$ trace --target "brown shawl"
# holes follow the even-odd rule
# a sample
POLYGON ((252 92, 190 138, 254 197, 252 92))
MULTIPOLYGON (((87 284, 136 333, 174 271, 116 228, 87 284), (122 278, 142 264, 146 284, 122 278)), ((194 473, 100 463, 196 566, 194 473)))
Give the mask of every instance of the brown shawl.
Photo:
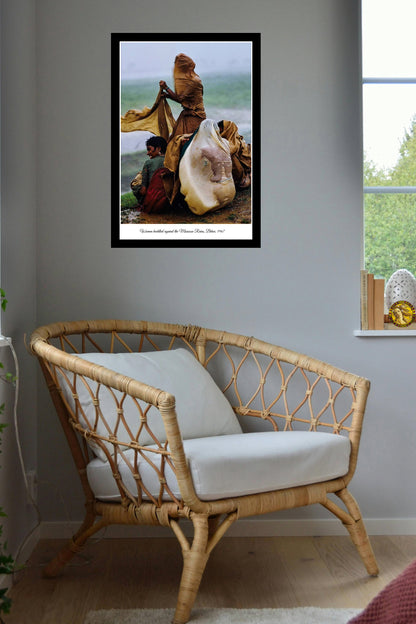
POLYGON ((172 132, 171 139, 177 135, 193 133, 199 126, 202 120, 206 118, 203 100, 203 86, 199 76, 194 72, 195 64, 191 58, 184 54, 178 54, 175 59, 174 69, 173 73, 175 93, 183 109, 172 132))

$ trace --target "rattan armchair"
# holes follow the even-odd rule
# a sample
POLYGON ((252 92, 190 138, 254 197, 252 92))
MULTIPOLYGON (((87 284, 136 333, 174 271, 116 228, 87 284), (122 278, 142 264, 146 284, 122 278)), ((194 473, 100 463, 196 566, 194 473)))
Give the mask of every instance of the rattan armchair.
MULTIPOLYGON (((366 379, 344 371, 318 360, 254 338, 205 328, 141 321, 97 320, 57 323, 39 328, 31 335, 30 350, 37 356, 76 465, 85 495, 86 514, 83 524, 67 545, 46 567, 45 575, 55 577, 96 531, 112 524, 169 526, 178 540, 183 554, 183 570, 173 624, 188 622, 209 555, 232 524, 240 518, 319 503, 341 520, 348 531, 369 574, 376 576, 378 569, 358 506, 347 487, 355 471, 369 383, 366 379), (114 354, 137 354, 152 366, 151 352, 164 362, 165 354, 173 353, 174 362, 185 354, 200 368, 195 374, 209 375, 232 410, 223 417, 230 420, 224 429, 221 422, 212 431, 207 414, 195 430, 198 415, 194 405, 190 406, 190 422, 181 421, 188 397, 178 399, 173 392, 120 369, 114 354), (189 540, 181 522, 187 518, 193 524, 193 538, 189 540), (312 467, 322 449, 325 454, 317 471, 312 467), (97 471, 107 471, 103 482, 96 479, 97 471), (298 454, 291 464, 292 442, 298 454), (220 465, 221 479, 216 478, 217 461, 220 465), (333 473, 326 466, 334 462, 333 473), (230 456, 234 464, 227 468, 230 456), (337 464, 339 454, 345 458, 337 464)), ((202 411, 207 407, 204 391, 194 387, 193 372, 182 374, 179 370, 179 384, 186 381, 203 399, 202 411)), ((216 406, 208 409, 221 421, 223 410, 216 406)))

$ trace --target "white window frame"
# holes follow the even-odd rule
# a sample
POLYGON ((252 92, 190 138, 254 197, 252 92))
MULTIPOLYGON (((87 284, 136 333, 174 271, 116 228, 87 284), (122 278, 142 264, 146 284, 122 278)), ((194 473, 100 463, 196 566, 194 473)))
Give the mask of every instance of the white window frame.
MULTIPOLYGON (((407 85, 416 84, 416 77, 407 77, 403 78, 395 77, 370 77, 362 76, 362 90, 367 85, 371 84, 380 85, 407 85)), ((416 194, 416 186, 363 186, 363 194, 416 194)), ((391 330, 355 330, 354 334, 360 336, 394 336, 399 337, 412 336, 416 336, 416 330, 396 328, 391 330)), ((365 213, 363 204, 363 245, 365 240, 365 213)), ((364 134, 364 114, 362 117, 362 130, 364 134)))

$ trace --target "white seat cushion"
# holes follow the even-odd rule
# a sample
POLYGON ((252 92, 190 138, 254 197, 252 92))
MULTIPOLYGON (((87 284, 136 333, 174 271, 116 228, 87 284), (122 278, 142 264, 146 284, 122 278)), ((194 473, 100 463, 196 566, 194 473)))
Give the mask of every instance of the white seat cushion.
MULTIPOLYGON (((79 357, 173 394, 176 399, 176 410, 183 439, 241 433, 241 427, 231 406, 208 372, 191 353, 183 349, 142 353, 88 353, 77 355, 79 357)), ((116 433, 118 440, 127 441, 132 439, 122 421, 115 432, 118 416, 116 403, 113 395, 105 386, 101 386, 98 394, 102 413, 111 431, 116 433)), ((80 413, 79 418, 84 425, 87 420, 91 428, 95 423, 96 414, 93 397, 79 377, 76 389, 85 418, 80 413)), ((128 396, 123 404, 125 420, 134 437, 138 431, 140 423, 140 414, 132 399, 128 396)), ((167 440, 160 412, 152 406, 148 412, 147 419, 150 427, 161 443, 167 440)), ((70 404, 74 407, 74 401, 71 390, 60 374, 63 392, 70 404)), ((154 440, 144 428, 140 434, 139 443, 143 445, 153 444, 154 440)), ((110 432, 100 418, 97 425, 97 433, 108 436, 110 432)), ((106 454, 91 440, 90 445, 101 460, 106 461, 106 454)), ((95 395, 98 383, 90 381, 90 385, 95 395)), ((119 401, 123 393, 114 391, 115 396, 119 401)), ((113 452, 112 444, 107 444, 108 451, 113 452)), ((148 405, 139 401, 143 409, 148 405)), ((73 374, 68 374, 72 383, 73 374)))
MULTIPOLYGON (((293 431, 289 432, 260 432, 185 440, 184 446, 196 492, 201 500, 212 500, 276 490, 323 481, 343 476, 348 472, 350 449, 350 443, 348 438, 330 433, 293 431)), ((97 498, 103 500, 112 501, 119 500, 119 493, 108 464, 95 459, 88 464, 87 471, 90 484, 97 498)), ((160 486, 156 472, 144 459, 139 459, 139 468, 141 476, 146 488, 157 498, 160 486)), ((121 458, 119 468, 123 481, 132 493, 136 494, 135 482, 126 463, 121 458)), ((166 467, 165 474, 169 488, 177 498, 181 497, 176 479, 171 469, 166 467)), ((125 453, 127 460, 132 461, 135 452, 130 450, 125 453)), ((155 462, 155 455, 149 452, 147 456, 155 462)))

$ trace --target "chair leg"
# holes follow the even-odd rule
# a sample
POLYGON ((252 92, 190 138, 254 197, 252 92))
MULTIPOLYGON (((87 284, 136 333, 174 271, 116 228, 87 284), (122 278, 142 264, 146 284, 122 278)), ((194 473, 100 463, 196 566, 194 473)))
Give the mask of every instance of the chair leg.
POLYGON ((335 493, 343 502, 349 513, 347 513, 341 509, 334 503, 328 499, 326 503, 321 503, 341 520, 348 531, 353 542, 365 566, 368 573, 373 576, 377 576, 379 572, 378 566, 364 523, 362 519, 360 510, 358 505, 351 493, 346 488, 335 493))
POLYGON ((83 523, 77 532, 72 538, 44 568, 43 571, 43 576, 50 578, 58 576, 66 565, 77 553, 81 552, 87 540, 98 531, 105 527, 108 523, 104 520, 94 523, 95 517, 96 517, 94 511, 88 510, 83 523))
POLYGON ((177 521, 172 520, 170 524, 182 548, 183 560, 183 570, 179 590, 176 610, 172 624, 186 624, 189 620, 205 568, 211 552, 237 517, 237 512, 228 514, 220 523, 218 517, 209 518, 201 514, 190 514, 194 527, 194 536, 191 546, 179 526, 177 521))
POLYGON ((209 529, 209 525, 207 516, 192 514, 192 520, 194 527, 194 536, 191 546, 185 537, 176 522, 172 521, 171 525, 182 547, 183 561, 183 568, 175 614, 173 620, 173 624, 185 624, 189 620, 191 611, 195 601, 205 567, 209 557, 208 547, 209 529))
POLYGON ((351 493, 346 488, 337 493, 337 494, 343 502, 350 513, 355 522, 351 524, 346 525, 352 540, 356 547, 362 559, 368 573, 373 576, 378 576, 379 570, 375 557, 364 523, 362 519, 360 510, 358 505, 351 493))

